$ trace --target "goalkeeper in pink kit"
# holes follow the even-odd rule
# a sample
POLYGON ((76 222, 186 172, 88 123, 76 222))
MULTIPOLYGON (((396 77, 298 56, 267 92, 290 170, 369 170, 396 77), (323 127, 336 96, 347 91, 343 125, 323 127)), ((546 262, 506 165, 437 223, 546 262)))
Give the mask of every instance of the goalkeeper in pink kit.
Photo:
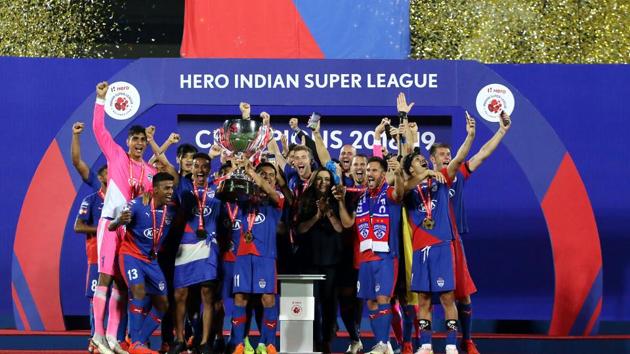
POLYGON ((152 179, 157 171, 143 160, 143 155, 147 146, 147 135, 144 127, 135 125, 130 128, 126 142, 128 148, 126 152, 115 141, 105 126, 104 104, 108 86, 107 82, 101 82, 96 87, 96 99, 93 116, 93 130, 98 144, 106 158, 108 167, 108 188, 97 230, 97 242, 99 279, 93 299, 95 331, 92 341, 101 354, 120 353, 126 353, 115 339, 122 312, 126 310, 126 287, 120 275, 117 258, 120 237, 117 231, 108 231, 108 225, 118 216, 129 201, 146 192, 152 191, 152 179), (107 299, 108 288, 113 279, 114 283, 109 299, 109 315, 107 323, 107 334, 105 337, 103 321, 107 299))

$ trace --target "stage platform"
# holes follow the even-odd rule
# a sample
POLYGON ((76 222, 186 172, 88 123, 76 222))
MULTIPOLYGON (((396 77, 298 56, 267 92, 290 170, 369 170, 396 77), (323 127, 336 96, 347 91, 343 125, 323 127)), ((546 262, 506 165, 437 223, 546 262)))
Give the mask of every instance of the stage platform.
MULTIPOLYGON (((630 353, 630 335, 603 335, 587 337, 552 337, 541 335, 507 334, 495 334, 475 333, 474 338, 481 353, 488 354, 535 354, 549 353, 557 354, 568 353, 575 354, 582 353, 586 354, 601 353, 630 353)), ((0 330, 0 354, 7 353, 86 353, 89 331, 40 332, 9 330, 0 330)), ((343 353, 348 343, 347 332, 339 332, 333 344, 333 351, 337 353, 343 353)), ((434 337, 434 347, 437 353, 443 352, 444 344, 444 335, 438 332, 434 337)), ((374 343, 372 336, 369 332, 362 332, 362 338, 365 348, 369 349, 374 343)), ((160 345, 160 336, 154 336, 151 341, 154 348, 160 345)), ((257 342, 257 332, 254 332, 252 342, 257 342)))

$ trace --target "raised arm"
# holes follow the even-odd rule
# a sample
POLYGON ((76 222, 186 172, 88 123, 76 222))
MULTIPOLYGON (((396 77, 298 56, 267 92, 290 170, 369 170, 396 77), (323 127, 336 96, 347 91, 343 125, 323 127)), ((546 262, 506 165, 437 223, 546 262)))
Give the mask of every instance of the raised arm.
POLYGON ((261 176, 256 172, 250 162, 246 161, 247 162, 237 162, 243 164, 245 168, 247 174, 253 179, 254 183, 260 187, 263 192, 265 192, 272 202, 276 205, 280 205, 281 202, 280 197, 274 188, 261 176))
POLYGON ((321 119, 317 124, 313 132, 313 139, 315 143, 316 152, 319 157, 320 163, 321 161, 321 166, 325 166, 331 160, 331 156, 324 143, 320 131, 320 127, 321 119))
POLYGON ((457 152, 455 156, 449 163, 447 167, 447 171, 449 179, 452 179, 456 174, 459 168, 465 160, 470 150, 473 141, 475 136, 475 120, 465 111, 466 117, 466 127, 467 135, 465 140, 460 147, 457 152))
MULTIPOLYGON (((175 168, 170 162, 166 156, 160 151, 160 147, 156 144, 154 138, 155 130, 155 126, 150 126, 145 129, 147 140, 154 154, 153 158, 159 161, 165 166, 166 172, 172 175, 175 179, 174 184, 178 184, 179 180, 179 175, 175 168)), ((172 140, 171 144, 179 142, 180 138, 178 134, 172 133, 167 141, 172 140)))
POLYGON ((104 81, 97 84, 96 89, 96 96, 97 96, 93 114, 93 130, 98 145, 108 161, 113 158, 117 150, 120 150, 124 155, 124 152, 120 146, 115 142, 110 133, 105 126, 105 113, 104 109, 105 99, 108 88, 108 83, 104 81))
POLYGON ((81 158, 80 140, 80 136, 84 129, 84 122, 75 122, 72 127, 71 157, 72 163, 74 167, 84 181, 88 180, 89 175, 90 171, 87 165, 81 158))
POLYGON ((503 111, 499 120, 499 128, 490 140, 486 142, 476 154, 470 159, 468 163, 468 167, 471 172, 475 170, 482 164, 484 160, 492 154, 508 131, 511 125, 511 118, 507 113, 503 111))

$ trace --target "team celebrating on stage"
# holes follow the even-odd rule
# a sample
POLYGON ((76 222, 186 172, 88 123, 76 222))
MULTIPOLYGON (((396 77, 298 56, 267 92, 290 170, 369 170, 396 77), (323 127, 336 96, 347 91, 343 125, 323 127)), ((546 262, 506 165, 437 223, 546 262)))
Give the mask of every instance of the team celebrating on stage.
MULTIPOLYGON (((478 352, 471 338, 472 294, 477 291, 468 269, 461 236, 468 231, 464 192, 467 179, 495 149, 510 128, 510 117, 502 111, 498 129, 476 154, 467 160, 475 135, 475 120, 466 112, 466 138, 453 157, 449 144, 434 143, 427 154, 417 147, 419 126, 407 118, 414 104, 408 104, 404 93, 398 95, 396 105, 401 124, 396 127, 385 117, 376 128, 372 156, 358 154, 350 144, 342 146, 338 159, 332 158, 321 135, 319 115, 308 121, 311 134, 305 133, 293 117, 289 124, 297 145, 281 134, 281 144, 270 138, 265 147, 249 158, 232 152, 215 143, 208 152, 200 152, 173 132, 161 147, 154 141, 155 127, 131 126, 124 148, 117 144, 105 126, 104 106, 108 83, 97 84, 92 130, 108 164, 93 173, 81 159, 80 137, 85 127, 80 121, 72 126, 71 161, 83 180, 96 191, 83 200, 77 215, 74 231, 85 234, 88 265, 86 295, 90 300, 92 332, 88 349, 94 353, 158 353, 148 348, 150 336, 161 326, 162 352, 276 354, 278 321, 277 273, 324 274, 326 279, 315 283, 316 308, 314 330, 315 351, 330 353, 339 314, 350 338, 346 353, 432 354, 432 303, 439 300, 444 310, 447 354, 458 353, 457 336, 461 334, 460 350, 472 354, 478 352), (256 186, 247 200, 222 197, 225 182, 241 171, 256 186), (364 302, 376 345, 364 351, 360 331, 364 302), (177 143, 177 170, 164 155, 166 149, 177 143), (251 343, 249 334, 253 318, 260 333, 257 345, 251 343), (386 136, 396 142, 397 153, 389 153, 380 138, 386 136), (225 312, 232 320, 229 339, 223 337, 225 312), (216 172, 211 170, 212 160, 220 159, 216 172), (145 162, 147 147, 154 155, 145 162), (233 306, 224 306, 231 297, 233 306)), ((262 111, 260 125, 273 132, 270 115, 262 111)), ((241 119, 250 120, 251 107, 246 103, 240 103, 241 119)))

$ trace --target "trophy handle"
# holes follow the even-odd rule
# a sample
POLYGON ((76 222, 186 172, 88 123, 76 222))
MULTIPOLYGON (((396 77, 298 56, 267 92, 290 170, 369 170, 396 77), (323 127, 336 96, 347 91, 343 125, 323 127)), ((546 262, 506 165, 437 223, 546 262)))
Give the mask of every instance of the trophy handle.
POLYGON ((270 131, 269 127, 265 125, 261 125, 259 128, 258 133, 256 137, 248 146, 246 150, 249 154, 254 154, 258 151, 262 150, 266 146, 269 141, 270 131))
POLYGON ((217 128, 214 132, 214 142, 227 152, 232 152, 231 145, 228 140, 225 139, 224 130, 223 128, 217 128), (226 143, 227 140, 227 145, 226 143))

